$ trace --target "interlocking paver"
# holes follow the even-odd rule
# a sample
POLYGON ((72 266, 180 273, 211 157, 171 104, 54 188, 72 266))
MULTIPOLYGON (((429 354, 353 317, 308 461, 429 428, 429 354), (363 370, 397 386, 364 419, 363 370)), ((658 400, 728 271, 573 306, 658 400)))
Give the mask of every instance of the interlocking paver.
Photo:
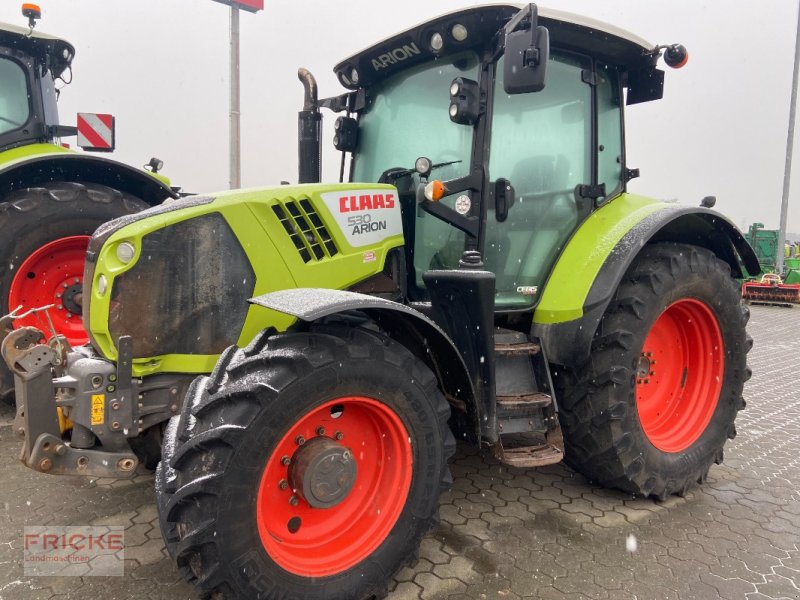
MULTIPOLYGON (((589 598, 612 598, 616 600, 798 600, 800 596, 800 393, 796 374, 800 351, 800 310, 753 306, 750 332, 756 340, 749 361, 754 374, 745 389, 748 405, 737 420, 738 437, 726 446, 726 463, 713 467, 703 488, 691 488, 685 498, 673 497, 662 503, 600 488, 562 465, 526 470, 506 468, 489 455, 461 445, 453 462, 454 486, 441 499, 441 525, 423 540, 417 565, 403 569, 391 586, 390 600, 478 600, 490 599, 585 600, 589 598), (638 541, 634 553, 625 548, 629 534, 638 541)), ((0 599, 143 598, 185 600, 198 598, 164 553, 152 495, 152 475, 143 471, 130 481, 40 476, 17 464, 18 440, 11 434, 12 410, 0 406, 0 586, 0 599), (126 526, 125 578, 23 577, 21 539, 24 525, 69 525, 104 524, 126 526)))

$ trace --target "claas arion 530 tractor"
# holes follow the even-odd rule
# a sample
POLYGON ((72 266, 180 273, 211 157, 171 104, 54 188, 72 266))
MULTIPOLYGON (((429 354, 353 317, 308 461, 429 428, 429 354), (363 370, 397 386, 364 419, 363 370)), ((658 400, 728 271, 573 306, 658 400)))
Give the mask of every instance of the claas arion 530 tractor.
MULTIPOLYGON (((25 3, 21 9, 29 24, 26 28, 0 22, 0 315, 15 311, 17 315, 28 315, 15 322, 17 327, 41 322, 28 310, 51 304, 50 318, 56 328, 74 344, 83 344, 89 339, 82 325, 82 288, 84 257, 90 236, 99 225, 114 218, 152 206, 177 195, 170 187, 168 180, 160 175, 99 156, 96 152, 109 152, 114 150, 114 121, 112 115, 87 113, 78 114, 78 127, 60 125, 57 103, 61 87, 71 81, 71 67, 75 54, 75 48, 67 41, 33 29, 42 14, 37 6, 25 3), (79 146, 94 153, 72 151, 61 145, 61 139, 78 135, 79 146)), ((12 399, 14 388, 13 375, 0 360, 0 399, 12 399)))
POLYGON ((758 270, 757 259, 735 226, 715 211, 663 203, 626 192, 627 182, 638 173, 624 162, 623 106, 661 98, 664 73, 656 67, 659 58, 676 67, 687 60, 682 45, 654 46, 627 32, 575 15, 541 11, 533 5, 472 7, 428 21, 367 49, 334 67, 345 94, 320 100, 312 74, 300 70, 306 101, 299 118, 300 185, 202 195, 173 202, 110 222, 95 233, 88 248, 83 307, 91 343, 74 349, 44 330, 22 329, 5 338, 2 354, 16 374, 24 464, 43 473, 125 477, 163 441, 155 488, 164 540, 179 567, 201 590, 232 598, 382 598, 391 575, 413 556, 423 534, 436 523, 439 494, 452 482, 447 465, 457 439, 492 450, 501 463, 526 468, 565 460, 590 479, 628 492, 662 499, 704 480, 735 431, 751 343, 735 277, 758 270), (335 141, 348 182, 319 184, 321 108, 336 111, 335 141))

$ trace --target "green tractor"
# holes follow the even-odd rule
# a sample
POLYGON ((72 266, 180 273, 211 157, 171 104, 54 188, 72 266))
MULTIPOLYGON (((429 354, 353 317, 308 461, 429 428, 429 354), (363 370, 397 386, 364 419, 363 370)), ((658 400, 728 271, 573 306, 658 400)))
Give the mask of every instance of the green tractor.
POLYGON ((458 440, 491 450, 502 464, 525 468, 565 461, 593 481, 631 493, 664 499, 704 480, 734 434, 751 343, 735 277, 758 270, 758 260, 734 225, 714 211, 660 202, 626 192, 627 182, 638 173, 625 162, 622 106, 661 98, 664 76, 656 61, 679 67, 687 58, 681 45, 654 46, 616 27, 573 15, 541 11, 534 4, 473 7, 436 18, 378 43, 334 67, 345 94, 320 100, 312 74, 300 69, 306 99, 299 117, 300 185, 197 195, 110 222, 97 231, 89 244, 82 305, 91 342, 79 348, 33 327, 16 330, 2 341, 3 356, 15 374, 20 411, 14 427, 24 439, 23 463, 44 473, 124 477, 163 451, 155 482, 164 542, 183 574, 203 592, 231 598, 363 599, 383 597, 392 574, 414 557, 422 535, 437 523, 438 497, 451 483, 448 461, 458 440), (321 108, 337 112, 334 141, 342 156, 342 182, 319 184, 321 108))
MULTIPOLYGON (((67 41, 33 30, 40 13, 35 5, 25 4, 22 12, 29 20, 29 28, 0 23, 0 315, 16 310, 21 315, 36 307, 52 303, 51 318, 55 327, 76 345, 88 342, 82 323, 82 285, 85 253, 90 236, 99 225, 114 218, 152 206, 177 195, 162 176, 94 155, 70 150, 61 145, 60 138, 78 135, 80 144, 87 150, 113 151, 113 120, 110 115, 80 114, 78 124, 85 124, 88 137, 76 127, 59 125, 57 102, 65 71, 70 73, 75 50, 67 41)), ((0 398, 8 400, 13 396, 14 382, 9 369, 0 364, 0 398)), ((17 325, 41 326, 43 322, 32 313, 18 321, 17 325)))

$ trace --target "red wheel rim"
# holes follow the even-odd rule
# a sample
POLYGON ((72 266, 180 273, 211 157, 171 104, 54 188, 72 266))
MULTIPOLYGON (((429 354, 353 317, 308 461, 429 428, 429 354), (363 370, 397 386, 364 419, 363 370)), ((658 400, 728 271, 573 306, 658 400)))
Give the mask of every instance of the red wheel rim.
POLYGON ((644 343, 637 370, 637 409, 641 425, 650 442, 657 448, 665 452, 680 452, 692 445, 704 432, 717 406, 724 372, 724 346, 719 325, 711 309, 704 303, 694 299, 682 299, 668 306, 653 325, 644 343))
POLYGON ((268 460, 259 486, 256 511, 259 534, 264 547, 272 559, 285 570, 301 576, 329 576, 345 571, 370 555, 387 537, 399 517, 408 496, 412 475, 412 455, 409 434, 399 417, 393 410, 378 401, 363 397, 343 397, 328 402, 302 416, 281 439, 268 460), (302 495, 290 470, 302 461, 298 452, 312 442, 333 445, 331 440, 351 453, 357 469, 352 489, 336 505, 329 508, 314 508, 302 495))
MULTIPOLYGON (((13 310, 19 306, 23 307, 21 312, 51 304, 55 307, 48 311, 57 332, 66 336, 71 345, 83 345, 89 340, 83 327, 80 301, 86 252, 90 236, 72 236, 55 240, 41 247, 28 256, 20 265, 10 287, 8 303, 9 309, 13 310)), ((16 327, 31 326, 37 327, 49 335, 49 325, 44 314, 27 316, 14 322, 16 327)))

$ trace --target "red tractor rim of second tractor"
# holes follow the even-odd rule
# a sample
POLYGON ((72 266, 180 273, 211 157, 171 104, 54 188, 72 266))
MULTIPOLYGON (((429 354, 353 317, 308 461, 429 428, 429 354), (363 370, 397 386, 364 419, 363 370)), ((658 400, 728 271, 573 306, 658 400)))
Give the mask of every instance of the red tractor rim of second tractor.
POLYGON ((704 303, 696 299, 686 298, 670 304, 655 321, 644 342, 636 373, 636 403, 640 423, 649 441, 661 451, 672 453, 684 451, 699 439, 706 429, 717 407, 724 374, 724 344, 719 324, 712 310, 704 303))
MULTIPOLYGON (((90 236, 70 236, 54 240, 40 247, 23 260, 12 280, 9 292, 8 307, 11 312, 21 305, 20 313, 47 305, 54 305, 48 312, 57 333, 65 335, 72 345, 80 345, 89 341, 82 322, 82 307, 79 300, 82 289, 85 256, 90 236)), ((50 336, 49 325, 43 312, 30 315, 15 322, 16 327, 32 326, 41 329, 46 336, 50 336)))
POLYGON ((258 491, 256 512, 259 535, 266 551, 279 566, 292 573, 308 577, 330 576, 346 571, 369 556, 384 542, 399 518, 408 496, 412 477, 412 452, 409 434, 399 416, 388 406, 372 398, 349 396, 329 401, 303 415, 280 440, 267 461, 258 491), (301 447, 320 437, 326 437, 325 443, 331 445, 332 440, 352 454, 357 466, 357 474, 352 488, 343 500, 329 508, 313 508, 290 483, 289 471, 301 447))

